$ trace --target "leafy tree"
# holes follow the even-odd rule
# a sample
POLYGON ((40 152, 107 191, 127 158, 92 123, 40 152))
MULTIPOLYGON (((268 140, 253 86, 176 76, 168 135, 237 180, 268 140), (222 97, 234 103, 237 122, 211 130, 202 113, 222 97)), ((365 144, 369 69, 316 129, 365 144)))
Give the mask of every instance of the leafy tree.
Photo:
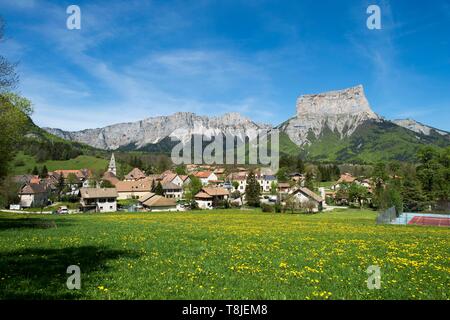
POLYGON ((8 99, 4 93, 0 97, 0 126, 1 130, 0 139, 0 179, 6 176, 9 168, 9 162, 14 158, 16 147, 23 138, 28 124, 28 115, 30 114, 25 113, 28 107, 31 108, 31 104, 27 99, 26 101, 19 99, 15 102, 8 99))
POLYGON ((232 181, 232 185, 235 190, 238 190, 239 186, 239 182, 235 181, 232 181))
MULTIPOLYGON (((4 56, 0 55, 0 94, 7 92, 14 89, 18 82, 18 76, 15 70, 16 65, 8 61, 4 56)), ((4 36, 4 29, 5 25, 4 21, 0 16, 0 41, 2 41, 4 36)))
POLYGON ((196 201, 195 200, 195 196, 202 188, 203 187, 201 182, 200 179, 192 175, 190 175, 190 182, 188 185, 184 186, 184 198, 189 202, 191 209, 198 209, 198 206, 196 201))
POLYGON ((277 175, 277 180, 280 182, 287 182, 288 180, 287 172, 286 168, 282 168, 282 167, 278 170, 277 175))
POLYGON ((102 180, 101 183, 101 187, 104 188, 114 188, 114 185, 108 180, 102 180))
POLYGON ((372 177, 375 183, 375 187, 378 188, 380 188, 388 179, 389 178, 386 170, 386 165, 382 162, 380 162, 375 165, 375 166, 372 173, 372 177))
POLYGON ((253 171, 250 171, 246 181, 246 188, 245 192, 247 204, 250 206, 258 207, 260 203, 260 186, 257 180, 253 171))
POLYGON ((316 203, 314 201, 310 200, 306 201, 305 203, 301 204, 301 208, 302 206, 306 211, 308 213, 313 213, 315 208, 316 208, 316 203))
POLYGON ((362 208, 364 201, 366 201, 368 197, 368 193, 367 188, 358 184, 354 183, 352 183, 348 189, 348 193, 349 201, 353 202, 357 202, 361 208, 362 208))
POLYGON ((386 187, 382 189, 377 193, 375 193, 373 200, 374 206, 380 210, 385 210, 391 207, 395 206, 398 212, 403 212, 403 201, 402 196, 398 188, 398 187, 390 185, 386 185, 386 187))
POLYGON ((21 186, 17 183, 10 177, 1 180, 0 183, 0 208, 6 208, 11 204, 17 204, 19 199, 18 198, 18 193, 20 189, 21 186))
POLYGON ((276 195, 277 194, 278 184, 274 181, 272 181, 270 187, 270 192, 272 195, 276 195))
POLYGON ((179 175, 187 175, 186 168, 184 165, 180 165, 175 168, 175 172, 179 175))
POLYGON ((80 182, 79 181, 78 179, 74 173, 69 173, 67 177, 67 184, 70 185, 76 185, 80 182))
POLYGON ((291 211, 292 214, 301 207, 300 203, 297 198, 297 197, 293 195, 290 195, 286 198, 285 203, 285 207, 286 209, 291 211))

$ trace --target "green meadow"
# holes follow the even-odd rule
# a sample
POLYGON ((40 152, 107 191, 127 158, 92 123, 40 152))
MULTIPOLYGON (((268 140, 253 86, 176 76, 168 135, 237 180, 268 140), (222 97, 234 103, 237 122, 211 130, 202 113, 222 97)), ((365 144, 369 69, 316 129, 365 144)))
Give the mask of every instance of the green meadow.
POLYGON ((92 156, 85 155, 81 155, 75 158, 67 160, 49 160, 42 162, 37 162, 35 158, 31 156, 27 155, 22 152, 18 152, 13 161, 11 165, 11 169, 13 174, 26 174, 31 172, 35 166, 40 170, 45 164, 46 168, 50 171, 61 169, 83 169, 85 168, 93 170, 105 170, 108 164, 108 160, 103 159, 92 156))
POLYGON ((60 216, 0 213, 0 299, 450 299, 450 228, 410 226, 381 226, 375 224, 376 212, 355 210, 341 211, 312 215, 263 213, 258 210, 217 210, 209 212, 82 214, 60 216), (81 290, 68 290, 66 286, 67 275, 66 270, 69 265, 78 265, 81 270, 81 290), (367 268, 372 265, 380 266, 382 288, 369 290, 367 286, 367 268))

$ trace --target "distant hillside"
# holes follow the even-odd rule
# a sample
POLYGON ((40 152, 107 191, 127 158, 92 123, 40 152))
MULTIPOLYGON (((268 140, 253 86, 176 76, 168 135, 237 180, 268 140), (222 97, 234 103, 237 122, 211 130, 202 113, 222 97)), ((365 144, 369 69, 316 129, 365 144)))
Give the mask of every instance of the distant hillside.
POLYGON ((45 165, 49 171, 60 169, 83 169, 85 168, 93 170, 105 170, 108 164, 108 160, 102 158, 98 158, 93 156, 81 155, 73 159, 65 160, 48 160, 41 162, 36 161, 35 157, 19 152, 15 157, 12 163, 11 169, 11 173, 16 175, 21 174, 26 174, 31 172, 36 165, 39 170, 45 165))
POLYGON ((104 169, 107 165, 108 159, 110 155, 106 151, 97 149, 81 143, 68 141, 47 132, 36 125, 29 119, 24 138, 17 147, 17 153, 14 159, 10 165, 11 172, 15 174, 22 174, 29 173, 36 165, 39 169, 45 164, 49 170, 60 169, 79 169, 83 168, 98 169, 104 169))
POLYGON ((23 151, 23 153, 34 156, 38 161, 55 160, 67 160, 75 158, 80 155, 107 156, 107 152, 78 142, 69 141, 56 136, 46 131, 35 125, 33 121, 30 119, 22 142, 17 147, 19 151, 23 151))
POLYGON ((319 137, 310 136, 311 144, 303 147, 302 152, 303 157, 313 160, 322 161, 365 163, 373 163, 382 160, 395 160, 413 162, 417 160, 416 155, 419 148, 426 145, 434 145, 440 147, 450 146, 450 141, 447 137, 439 135, 428 135, 417 133, 397 125, 389 121, 371 121, 369 120, 358 126, 353 134, 347 137, 341 138, 336 132, 332 132, 329 128, 325 128, 319 137))

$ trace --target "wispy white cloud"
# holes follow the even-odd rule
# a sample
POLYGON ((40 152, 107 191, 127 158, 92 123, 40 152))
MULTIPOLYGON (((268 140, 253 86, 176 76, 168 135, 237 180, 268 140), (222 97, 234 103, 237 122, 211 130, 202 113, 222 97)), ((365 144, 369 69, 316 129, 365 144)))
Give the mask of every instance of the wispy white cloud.
MULTIPOLYGON (((102 126, 119 121, 132 121, 151 116, 167 114, 179 111, 188 111, 203 114, 217 114, 238 110, 247 115, 256 115, 257 120, 264 121, 270 119, 273 114, 264 111, 264 107, 272 103, 263 95, 259 96, 252 92, 225 102, 211 98, 212 93, 227 90, 253 82, 269 88, 269 78, 260 65, 244 59, 233 53, 224 50, 184 49, 154 51, 124 65, 116 65, 107 60, 97 58, 91 52, 103 42, 114 38, 115 34, 125 29, 116 20, 126 10, 131 8, 109 8, 105 11, 101 6, 90 5, 82 7, 82 32, 73 32, 61 27, 61 7, 47 2, 40 12, 47 17, 40 23, 28 26, 29 31, 48 41, 72 64, 95 79, 103 86, 108 87, 113 97, 97 101, 98 95, 85 83, 74 75, 57 76, 57 80, 44 76, 40 76, 27 69, 30 75, 21 84, 22 91, 33 100, 36 107, 35 119, 40 125, 60 127, 71 130, 102 126), (194 85, 202 84, 203 90, 194 90, 194 85), (87 116, 76 117, 77 112, 87 116)), ((171 31, 175 27, 172 24, 170 28, 163 26, 155 32, 171 31)), ((174 14, 161 9, 156 12, 166 12, 170 19, 174 19, 174 14)), ((152 25, 163 21, 160 16, 152 25)))

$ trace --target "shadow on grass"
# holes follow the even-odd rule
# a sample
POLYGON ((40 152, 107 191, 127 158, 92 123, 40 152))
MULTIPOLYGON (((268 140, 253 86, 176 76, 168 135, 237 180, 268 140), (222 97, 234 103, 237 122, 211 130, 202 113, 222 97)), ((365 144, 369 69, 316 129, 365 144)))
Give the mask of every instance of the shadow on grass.
POLYGON ((89 275, 95 272, 102 272, 106 273, 110 269, 105 265, 108 261, 120 258, 136 258, 140 255, 132 251, 115 250, 104 247, 90 246, 85 246, 81 247, 71 247, 60 249, 35 248, 31 249, 17 250, 6 253, 0 253, 0 299, 78 299, 89 298, 86 294, 86 286, 99 286, 95 276, 89 277, 89 275), (81 290, 68 290, 66 284, 67 279, 71 274, 66 273, 68 265, 79 265, 81 272, 81 290))
POLYGON ((20 218, 10 218, 0 217, 0 232, 5 230, 14 229, 41 229, 56 228, 64 226, 69 226, 70 224, 68 221, 60 219, 54 220, 56 219, 42 218, 32 218, 28 217, 20 218))

